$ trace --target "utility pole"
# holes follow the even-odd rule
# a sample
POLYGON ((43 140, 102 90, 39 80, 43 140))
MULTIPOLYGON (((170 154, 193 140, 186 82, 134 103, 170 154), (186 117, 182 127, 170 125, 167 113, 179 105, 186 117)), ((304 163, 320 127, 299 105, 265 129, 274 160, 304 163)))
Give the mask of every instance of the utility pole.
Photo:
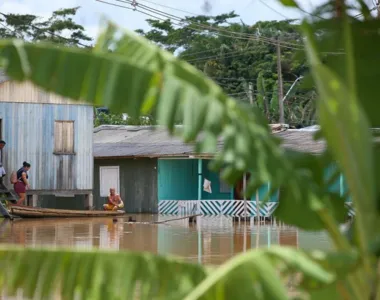
POLYGON ((376 4, 377 12, 377 18, 380 19, 380 1, 378 0, 377 0, 376 4))
POLYGON ((345 8, 344 3, 345 5, 344 0, 335 0, 335 6, 336 18, 342 18, 344 11, 345 8))
POLYGON ((285 123, 284 116, 284 108, 282 98, 283 100, 283 82, 282 77, 281 58, 281 52, 279 38, 277 38, 277 63, 278 81, 278 85, 279 113, 279 122, 280 124, 284 124, 285 123))
POLYGON ((253 83, 251 82, 249 82, 248 88, 248 92, 249 100, 252 107, 254 103, 253 88, 253 83))

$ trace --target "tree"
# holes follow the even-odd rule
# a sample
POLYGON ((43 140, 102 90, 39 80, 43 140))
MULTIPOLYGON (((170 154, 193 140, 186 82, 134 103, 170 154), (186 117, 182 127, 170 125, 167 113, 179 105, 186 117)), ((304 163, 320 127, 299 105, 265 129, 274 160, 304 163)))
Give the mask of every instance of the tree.
MULTIPOLYGON (((46 20, 34 15, 24 14, 0 14, 0 38, 16 38, 31 42, 51 42, 57 44, 76 47, 93 47, 89 43, 93 40, 85 31, 84 27, 73 20, 79 10, 79 6, 72 8, 67 8, 54 11, 51 16, 46 20)), ((152 116, 147 116, 139 118, 131 118, 123 119, 122 114, 114 114, 110 112, 107 115, 95 113, 94 124, 96 126, 105 124, 110 125, 153 125, 154 121, 152 116)))
MULTIPOLYGON (((280 150, 281 142, 270 133, 265 119, 257 109, 251 109, 224 94, 219 86, 208 79, 198 70, 131 33, 124 33, 121 38, 111 25, 100 39, 99 49, 114 47, 114 52, 91 52, 81 49, 53 47, 47 44, 15 44, 9 41, 0 41, 1 56, 7 63, 7 74, 17 80, 30 80, 41 87, 55 91, 63 96, 92 103, 108 103, 114 108, 138 116, 140 112, 150 112, 155 106, 162 123, 173 133, 176 116, 181 114, 185 125, 180 134, 185 141, 194 142, 199 150, 215 151, 219 137, 224 139, 223 149, 215 156, 214 167, 224 167, 223 177, 232 184, 246 172, 251 173, 248 183, 248 197, 263 183, 270 180, 271 186, 268 197, 282 187, 280 203, 275 215, 281 220, 306 230, 326 230, 336 248, 331 252, 313 251, 309 253, 296 249, 283 247, 255 250, 239 255, 217 268, 193 265, 148 254, 34 250, 5 247, 0 252, 0 286, 10 294, 23 290, 27 296, 50 296, 56 290, 67 299, 78 298, 145 299, 287 299, 293 295, 288 295, 283 280, 293 275, 298 279, 294 287, 314 299, 376 299, 380 298, 379 263, 380 211, 378 182, 380 175, 377 132, 369 129, 380 124, 377 94, 379 60, 367 61, 368 55, 376 57, 380 40, 377 29, 379 23, 370 16, 368 7, 360 1, 361 9, 365 18, 359 21, 346 15, 346 7, 339 7, 339 17, 319 22, 305 21, 302 26, 305 39, 305 49, 313 78, 319 94, 317 106, 321 129, 316 138, 325 140, 327 148, 320 156, 280 150), (347 237, 338 228, 345 218, 344 201, 347 195, 340 195, 329 189, 342 171, 345 176, 356 214, 347 237), (325 50, 338 54, 334 60, 323 61, 325 50), (316 42, 320 28, 329 33, 316 42), (86 76, 90 70, 97 70, 98 78, 86 76), (324 171, 335 164, 329 179, 324 171), (111 78, 103 86, 96 84, 103 78, 111 78), (49 80, 54 73, 58 81, 49 80), (63 64, 66 72, 59 72, 63 64), (64 82, 57 87, 56 81, 64 82)), ((291 6, 298 6, 294 1, 281 1, 291 6)))
MULTIPOLYGON (((295 79, 307 71, 305 57, 295 55, 302 40, 299 26, 293 20, 280 21, 258 22, 251 26, 233 21, 238 15, 233 12, 212 17, 208 16, 186 17, 180 28, 170 20, 161 21, 155 20, 147 20, 152 29, 146 32, 139 30, 137 32, 161 47, 173 53, 178 53, 178 57, 190 63, 216 81, 226 93, 235 96, 245 102, 249 101, 246 91, 245 81, 256 82, 259 77, 263 79, 264 85, 256 85, 254 93, 259 101, 266 100, 260 107, 268 118, 269 122, 278 122, 277 114, 269 114, 269 104, 272 94, 273 87, 277 81, 277 68, 276 45, 278 38, 283 45, 281 58, 285 91, 290 88, 295 79), (265 90, 266 94, 261 93, 265 90)), ((312 125, 315 121, 305 119, 311 112, 303 117, 298 112, 300 107, 305 107, 299 100, 305 98, 312 100, 309 96, 314 87, 309 87, 305 89, 298 89, 288 103, 292 105, 285 112, 287 121, 294 125, 312 125)), ((313 109, 315 106, 309 105, 305 109, 313 109)))
POLYGON ((94 121, 94 126, 96 127, 102 125, 153 125, 156 123, 155 122, 152 117, 147 116, 143 116, 134 118, 129 117, 124 114, 106 113, 100 112, 102 113, 97 113, 95 118, 94 121))
POLYGON ((0 38, 17 38, 32 42, 37 42, 46 41, 69 46, 79 46, 92 41, 92 38, 87 35, 83 26, 76 23, 73 19, 78 11, 79 7, 62 9, 53 12, 51 17, 46 20, 43 20, 38 16, 26 14, 1 14, 0 19, 0 24, 4 25, 0 29, 0 38))

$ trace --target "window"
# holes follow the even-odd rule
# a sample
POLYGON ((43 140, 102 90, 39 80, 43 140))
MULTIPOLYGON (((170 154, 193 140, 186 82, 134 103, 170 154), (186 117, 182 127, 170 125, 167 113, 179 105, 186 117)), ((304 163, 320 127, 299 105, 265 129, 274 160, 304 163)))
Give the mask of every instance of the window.
POLYGON ((115 188, 116 189, 116 193, 119 193, 120 189, 119 170, 119 166, 104 166, 99 168, 100 190, 100 196, 103 197, 107 197, 109 193, 109 189, 111 188, 115 188))
POLYGON ((75 154, 74 151, 74 121, 55 121, 54 128, 54 140, 55 138, 54 147, 54 153, 59 154, 75 154))
POLYGON ((222 193, 230 193, 231 191, 231 190, 230 186, 226 183, 225 182, 221 177, 221 174, 219 174, 219 192, 222 193))

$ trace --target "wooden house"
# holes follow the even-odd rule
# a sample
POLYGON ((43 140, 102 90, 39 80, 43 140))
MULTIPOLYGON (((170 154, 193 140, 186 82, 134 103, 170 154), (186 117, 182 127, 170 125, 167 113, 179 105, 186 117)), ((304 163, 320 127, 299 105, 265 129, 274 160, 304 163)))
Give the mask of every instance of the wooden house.
POLYGON ((0 70, 0 136, 7 142, 3 155, 3 160, 8 176, 5 181, 10 189, 9 175, 13 171, 17 171, 22 165, 23 161, 30 162, 31 166, 29 177, 31 188, 27 193, 30 204, 46 207, 67 208, 82 208, 92 204, 93 164, 93 108, 89 105, 68 100, 54 94, 48 93, 28 82, 20 83, 9 80, 0 70))
MULTIPOLYGON (((207 165, 214 155, 208 154, 197 155, 194 151, 193 146, 184 144, 180 139, 169 136, 165 129, 159 127, 125 126, 112 126, 104 125, 94 129, 94 205, 99 209, 105 203, 109 188, 115 187, 124 201, 126 210, 131 213, 151 213, 174 214, 186 213, 196 210, 206 215, 222 215, 241 216, 245 212, 251 216, 257 215, 257 209, 256 200, 261 201, 270 187, 270 183, 263 185, 252 198, 244 206, 244 201, 239 190, 241 183, 233 187, 226 185, 221 179, 219 174, 210 170, 207 165), (211 182, 211 190, 205 192, 204 185, 205 181, 211 182)), ((272 126, 273 134, 280 136, 284 139, 284 147, 318 154, 324 150, 324 142, 313 140, 313 132, 305 130, 291 130, 272 126)), ((270 216, 278 204, 277 196, 260 208, 260 216, 270 216)))

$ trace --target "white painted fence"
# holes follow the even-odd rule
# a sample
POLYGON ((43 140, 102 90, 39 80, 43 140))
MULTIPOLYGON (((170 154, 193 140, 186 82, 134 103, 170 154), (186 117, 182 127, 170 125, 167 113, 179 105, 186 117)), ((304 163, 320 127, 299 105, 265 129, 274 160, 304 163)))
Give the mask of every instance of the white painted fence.
MULTIPOLYGON (((184 214, 199 213, 203 215, 216 216, 216 215, 237 216, 244 217, 244 200, 160 200, 158 206, 159 214, 178 215, 184 214)), ((265 217, 271 217, 279 202, 268 202, 259 206, 260 216, 265 217)), ((256 211, 257 211, 256 202, 254 201, 246 201, 247 207, 247 216, 257 216, 256 211)))
MULTIPOLYGON (((244 200, 160 200, 158 206, 159 214, 168 215, 185 215, 194 213, 198 213, 209 216, 217 216, 222 215, 236 217, 244 217, 244 200)), ((259 207, 261 217, 270 217, 278 206, 278 202, 267 202, 259 207)), ((247 216, 256 217, 256 213, 257 209, 256 205, 256 201, 247 201, 247 216)), ((351 201, 345 204, 348 209, 348 215, 352 217, 355 215, 351 201)))

